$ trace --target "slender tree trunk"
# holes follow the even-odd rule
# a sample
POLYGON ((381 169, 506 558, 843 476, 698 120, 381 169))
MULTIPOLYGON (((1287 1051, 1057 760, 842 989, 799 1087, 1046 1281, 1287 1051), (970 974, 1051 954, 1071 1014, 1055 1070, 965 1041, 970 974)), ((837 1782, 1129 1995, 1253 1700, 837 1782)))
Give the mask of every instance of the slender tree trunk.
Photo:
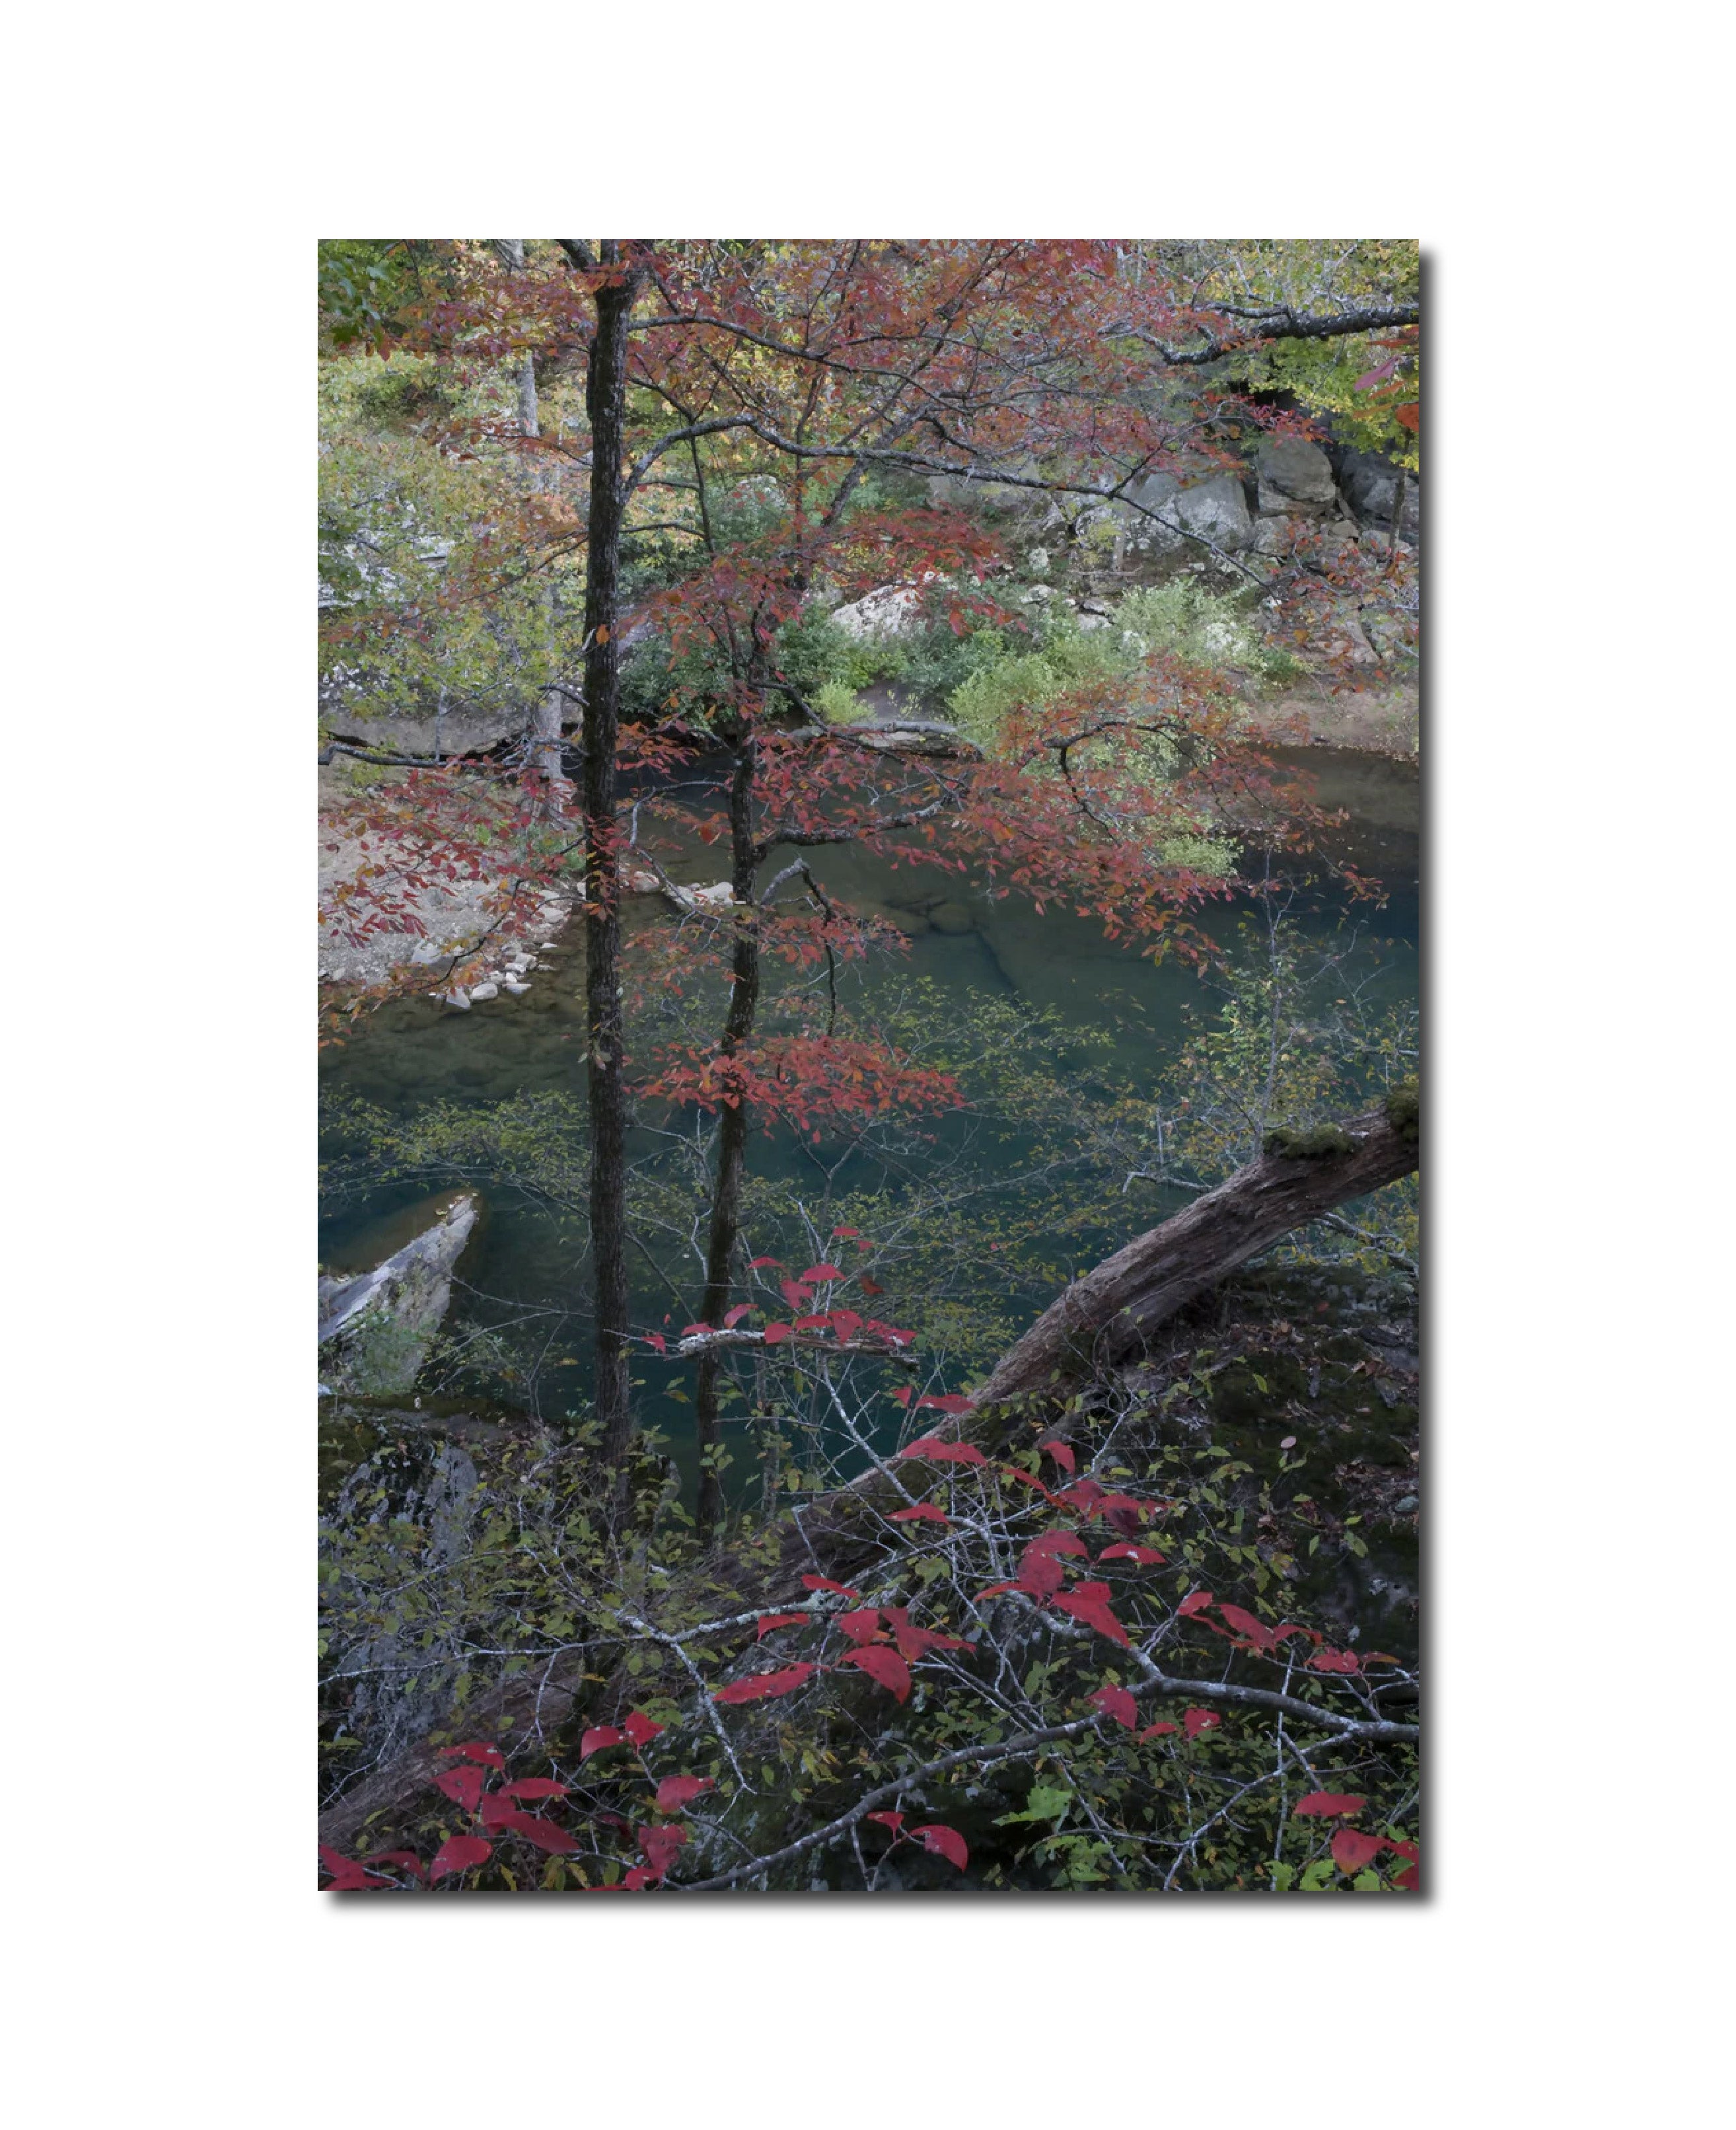
MULTIPOLYGON (((558 690, 546 690, 532 713, 529 735, 531 762, 536 776, 541 817, 546 820, 564 819, 572 798, 572 785, 562 774, 561 743, 563 698, 558 690)), ((528 349, 521 355, 517 373, 518 423, 521 434, 531 439, 540 435, 540 408, 534 356, 528 349)), ((525 263, 523 239, 496 240, 496 248, 513 271, 522 272, 525 263)), ((552 644, 552 613, 549 594, 544 594, 548 638, 552 644)), ((533 485, 541 485, 532 475, 533 485)))
MULTIPOLYGON (((620 966, 620 897, 616 810, 616 763, 619 724, 618 619, 627 323, 637 284, 625 274, 596 290, 597 327, 591 350, 586 393, 593 456, 588 532, 583 799, 585 857, 588 1084, 591 1144, 590 1217, 595 1302, 595 1397, 606 1459, 623 1463, 633 1435, 629 1378, 625 1153, 627 1112, 620 966)), ((605 240, 600 254, 603 266, 619 265, 619 243, 605 240)))
MULTIPOLYGON (((757 747, 750 733, 741 743, 731 789, 732 881, 737 928, 732 962, 732 990, 719 1049, 726 1055, 733 1053, 752 1033, 760 991, 760 946, 752 902, 755 871, 753 787, 757 747)), ((722 1109, 707 1258, 707 1278, 699 1321, 719 1327, 729 1305, 732 1259, 739 1226, 740 1204, 750 1126, 748 1106, 744 1102, 722 1109)), ((695 1387, 696 1435, 701 1459, 696 1521, 702 1542, 712 1537, 723 1516, 722 1477, 714 1466, 718 1445, 723 1355, 715 1349, 701 1356, 695 1387)))
POLYGON ((543 820, 557 821, 565 819, 572 798, 573 785, 562 771, 562 733, 563 696, 557 689, 546 689, 532 711, 529 752, 536 778, 537 811, 543 820))

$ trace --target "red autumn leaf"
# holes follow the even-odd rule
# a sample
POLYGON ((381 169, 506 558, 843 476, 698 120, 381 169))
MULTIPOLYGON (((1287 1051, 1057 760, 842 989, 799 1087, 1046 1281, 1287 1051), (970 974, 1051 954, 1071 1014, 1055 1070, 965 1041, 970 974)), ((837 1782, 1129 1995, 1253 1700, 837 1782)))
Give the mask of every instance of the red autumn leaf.
POLYGON ((876 1608, 867 1608, 837 1615, 835 1623, 846 1636, 859 1645, 872 1642, 879 1630, 880 1613, 876 1608))
POLYGON ((858 1314, 847 1309, 840 1309, 832 1312, 831 1320, 837 1338, 847 1342, 853 1339, 862 1327, 863 1321, 858 1314))
POLYGON ((732 1329, 752 1311, 756 1305, 750 1303, 745 1303, 735 1306, 727 1311, 723 1319, 723 1329, 732 1329))
POLYGON ((1121 1492, 1107 1492, 1100 1495, 1088 1513, 1092 1517, 1101 1514, 1127 1532, 1137 1529, 1141 1519, 1149 1512, 1149 1505, 1121 1492))
POLYGON ((475 1836, 455 1836, 446 1840, 437 1851, 428 1868, 430 1883, 450 1873, 466 1871, 488 1860, 492 1854, 492 1845, 475 1836))
POLYGON ((1177 1617, 1185 1618, 1196 1616, 1215 1602, 1213 1594, 1208 1591, 1196 1590, 1183 1599, 1177 1608, 1177 1617))
POLYGON ((1049 1600, 1056 1607, 1125 1647, 1128 1643, 1128 1635, 1108 1604, 1109 1586, 1096 1582, 1078 1584, 1070 1594, 1056 1596, 1049 1600))
POLYGON ((500 1772, 505 1771, 505 1760, 499 1750, 492 1746, 480 1741, 471 1741, 461 1744, 441 1747, 438 1751, 444 1755, 460 1755, 500 1772))
POLYGON ((967 1866, 969 1852, 966 1841, 956 1830, 942 1825, 930 1824, 913 1830, 913 1835, 921 1839, 925 1849, 944 1858, 962 1872, 967 1866))
POLYGON ((1328 1648, 1323 1648, 1308 1660, 1308 1668, 1323 1673, 1355 1674, 1361 1669, 1357 1660, 1353 1652, 1328 1648))
POLYGON ((637 1748, 642 1747, 665 1728, 638 1710, 633 1710, 624 1720, 622 1727, 626 1739, 637 1748))
POLYGON ((646 1335, 646 1343, 654 1349, 659 1354, 667 1354, 667 1342, 662 1334, 659 1333, 646 1335))
POLYGON ((804 1587, 812 1591, 827 1591, 853 1599, 860 1598, 860 1593, 854 1588, 821 1575, 805 1574, 800 1578, 804 1587))
POLYGON ((756 1674, 736 1681, 715 1693, 713 1699, 723 1705, 739 1705, 770 1698, 778 1698, 797 1690, 817 1668, 813 1663, 804 1662, 772 1672, 756 1674))
POLYGON ((690 1324, 684 1328, 680 1335, 684 1339, 711 1331, 714 1327, 702 1321, 690 1324))
POLYGON ((1185 1737, 1191 1741, 1206 1729, 1219 1726, 1223 1719, 1216 1712, 1194 1707, 1184 1711, 1183 1725, 1185 1737))
POLYGON ((390 1881, 382 1874, 366 1872, 357 1867, 354 1872, 332 1877, 323 1890, 338 1892, 381 1890, 389 1886, 390 1881))
POLYGON ((1061 1492, 1059 1499, 1075 1508, 1088 1512, 1103 1498, 1104 1491, 1096 1481, 1088 1477, 1078 1480, 1061 1492))
POLYGON ((1090 1697, 1090 1703, 1124 1727, 1133 1729, 1137 1720, 1137 1705, 1131 1693, 1123 1686, 1109 1684, 1099 1688, 1090 1697))
POLYGON ((546 1852, 567 1854, 576 1851, 579 1844, 570 1834, 541 1816, 521 1811, 513 1811, 503 1822, 504 1827, 527 1839, 546 1852))
POLYGON ((1395 407, 1393 411, 1395 418, 1402 426, 1414 433, 1419 431, 1419 403, 1410 403, 1395 407))
POLYGON ((323 1865, 331 1876, 331 1884, 327 1890, 365 1890, 372 1883, 378 1883, 379 1874, 370 1874, 362 1864, 321 1844, 318 1851, 323 1865))
POLYGON ((598 1751, 625 1742, 625 1731, 613 1726, 603 1726, 593 1727, 584 1731, 580 1741, 579 1759, 581 1763, 598 1751))
POLYGON ((763 1639, 767 1634, 780 1627, 804 1623, 812 1616, 801 1612, 786 1612, 761 1616, 758 1621, 756 1640, 763 1639))
POLYGON ((1022 1559, 1028 1559, 1032 1555, 1064 1555, 1085 1559, 1090 1559, 1089 1550, 1081 1538, 1074 1532, 1061 1531, 1045 1534, 1033 1540, 1025 1547, 1022 1559))
POLYGON ((1122 1541, 1106 1547, 1098 1556, 1099 1562, 1127 1558, 1137 1565, 1166 1564, 1166 1557, 1157 1550, 1147 1546, 1122 1541))
MULTIPOLYGON (((952 1394, 942 1396, 925 1395, 918 1401, 918 1409, 930 1407, 948 1413, 961 1413, 971 1411, 974 1401, 967 1396, 952 1394)), ((980 1454, 975 1461, 984 1461, 980 1454)))
POLYGON ((794 1310, 803 1310, 813 1299, 809 1290, 793 1279, 785 1279, 780 1282, 780 1292, 788 1305, 794 1310))
POLYGON ((912 1678, 904 1660, 894 1650, 880 1645, 853 1649, 842 1661, 858 1666, 879 1684, 892 1692, 900 1703, 909 1699, 912 1678))
POLYGON ((1050 1441, 1039 1445, 1042 1451, 1052 1458, 1060 1467, 1071 1474, 1077 1469, 1075 1453, 1067 1444, 1059 1441, 1050 1441))
POLYGON ((465 1765, 450 1769, 435 1778, 435 1786, 467 1812, 476 1812, 482 1794, 485 1776, 478 1766, 465 1765))
POLYGON ((887 1291, 883 1285, 865 1276, 860 1279, 858 1283, 862 1292, 871 1297, 878 1297, 887 1291))
POLYGON ((808 1268, 799 1276, 804 1281, 814 1282, 831 1281, 846 1277, 842 1268, 827 1263, 820 1263, 808 1268))
POLYGON ((1278 1646, 1277 1639, 1266 1624, 1243 1608, 1226 1600, 1219 1605, 1219 1614, 1225 1622, 1261 1652, 1269 1652, 1278 1646))
POLYGON ((780 1344, 785 1342, 792 1335, 793 1327, 787 1322, 768 1323, 763 1334, 764 1343, 769 1346, 780 1344))
POLYGON ((797 1331, 823 1330, 831 1327, 833 1321, 829 1313, 803 1316, 796 1319, 793 1329, 797 1331))
POLYGON ((1178 1733, 1179 1726, 1171 1722, 1158 1722, 1139 1731, 1138 1737, 1141 1741, 1159 1736, 1178 1733))
POLYGON ((646 1866, 652 1879, 660 1879, 666 1876, 678 1854, 688 1840, 688 1830, 682 1826, 668 1824, 636 1830, 638 1846, 646 1860, 646 1866))
POLYGON ((782 1268, 780 1261, 772 1257, 762 1256, 751 1261, 749 1269, 757 1269, 769 1268, 782 1268))
POLYGON ((496 1833, 517 1808, 513 1799, 502 1791, 484 1795, 480 1803, 479 1815, 484 1831, 496 1833))
POLYGON ((1353 1874, 1365 1868, 1376 1858, 1386 1846, 1382 1838, 1362 1833, 1347 1827, 1339 1830, 1333 1836, 1330 1846, 1334 1860, 1347 1874, 1353 1874))
POLYGON ((977 1593, 977 1602, 998 1595, 1021 1590, 1023 1586, 1017 1581, 1009 1581, 990 1586, 977 1593))
POLYGON ((1395 356, 1385 362, 1364 373, 1353 381, 1351 389, 1360 392, 1366 390, 1392 375, 1400 365, 1402 357, 1395 356))
POLYGON ((1419 1882, 1419 1872, 1418 1865, 1413 1863, 1395 1877, 1392 1882, 1395 1888, 1405 1890, 1417 1890, 1419 1882))
POLYGON ((547 1778, 532 1778, 517 1781, 505 1787, 503 1794, 523 1801, 563 1798, 568 1793, 566 1786, 547 1778))
POLYGON ((916 1626, 909 1621, 907 1607, 902 1606, 885 1607, 884 1617, 893 1632, 897 1649, 909 1660, 916 1661, 931 1648, 969 1649, 975 1646, 966 1639, 916 1626))
POLYGON ((889 1520, 900 1522, 929 1521, 949 1526, 951 1521, 943 1512, 933 1504, 920 1503, 890 1513, 889 1520))
POLYGON ((1304 1795, 1293 1808, 1293 1816, 1335 1816, 1352 1814, 1365 1808, 1367 1801, 1365 1797, 1355 1794, 1315 1791, 1304 1795))
POLYGON ((713 1779, 690 1775, 675 1775, 664 1779, 659 1784, 655 1797, 655 1808, 661 1814, 673 1814, 683 1811, 694 1798, 715 1786, 713 1779))
MULTIPOLYGON (((988 1462, 983 1452, 971 1445, 944 1441, 934 1437, 923 1437, 913 1441, 898 1454, 900 1459, 922 1456, 934 1461, 981 1466, 988 1462)), ((918 1403, 934 1402, 924 1399, 918 1403)))
POLYGON ((831 1231, 831 1239, 855 1239, 861 1235, 861 1231, 853 1227, 838 1227, 831 1231))
POLYGON ((1021 1556, 1016 1587, 1037 1598, 1047 1598, 1064 1589, 1066 1581, 1065 1572, 1060 1561, 1049 1554, 1028 1547, 1021 1556))
POLYGON ((913 1391, 911 1386, 904 1385, 891 1390, 887 1394, 893 1401, 903 1406, 908 1405, 909 1402, 913 1395, 913 1391))
POLYGON ((889 1811, 868 1813, 866 1817, 870 1822, 880 1824, 890 1828, 895 1835, 902 1827, 905 1815, 902 1812, 889 1811))

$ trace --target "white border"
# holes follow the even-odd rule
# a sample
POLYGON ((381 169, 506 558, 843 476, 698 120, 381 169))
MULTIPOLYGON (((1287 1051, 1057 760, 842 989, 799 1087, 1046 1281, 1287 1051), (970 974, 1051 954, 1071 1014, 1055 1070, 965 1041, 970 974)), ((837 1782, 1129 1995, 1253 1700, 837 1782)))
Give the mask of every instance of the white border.
POLYGON ((1705 1168, 1725 1141, 1711 940, 1729 655, 1719 638, 1724 248, 1691 219, 1717 126, 1683 9, 1653 10, 1655 40, 1581 10, 1461 7, 1437 26, 1249 5, 1185 21, 1152 10, 670 9, 614 27, 578 10, 489 17, 443 6, 248 16, 188 8, 33 29, 17 102, 10 382, 18 676, 11 846, 25 920, 12 938, 16 1440, 18 1868, 38 1906, 12 1936, 31 1979, 25 2120, 69 2124, 452 2121, 465 2107, 674 2121, 703 2106, 783 2123, 954 2123, 1208 2100, 1220 2119, 1315 2123, 1370 2107, 1431 2122, 1703 2120, 1693 2086, 1713 2025, 1700 1921, 1721 1860, 1723 1792, 1704 1765, 1723 1607, 1683 1587, 1723 1535, 1710 1418, 1729 1398, 1705 1168), (851 229, 1419 233, 1430 258, 1431 1249, 1434 1899, 1407 1907, 1010 1899, 906 1904, 385 1904, 322 1901, 308 1890, 305 1270, 312 1254, 307 570, 312 237, 380 227, 539 226, 562 199, 577 222, 805 235, 851 229))

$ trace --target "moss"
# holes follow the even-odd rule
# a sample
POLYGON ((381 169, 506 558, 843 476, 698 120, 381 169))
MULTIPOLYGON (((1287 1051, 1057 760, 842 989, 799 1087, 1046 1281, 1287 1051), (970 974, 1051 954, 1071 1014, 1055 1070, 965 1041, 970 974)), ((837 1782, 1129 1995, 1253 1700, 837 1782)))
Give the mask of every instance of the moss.
POLYGON ((1267 1132, 1263 1141, 1263 1150, 1267 1155, 1291 1159, 1316 1159, 1354 1153, 1355 1143, 1340 1126, 1328 1123, 1304 1132, 1279 1127, 1267 1132))
POLYGON ((1414 1076, 1390 1088, 1385 1099, 1385 1110, 1387 1119, 1395 1131, 1409 1139, 1416 1139, 1419 1134, 1419 1085, 1418 1078, 1414 1076))

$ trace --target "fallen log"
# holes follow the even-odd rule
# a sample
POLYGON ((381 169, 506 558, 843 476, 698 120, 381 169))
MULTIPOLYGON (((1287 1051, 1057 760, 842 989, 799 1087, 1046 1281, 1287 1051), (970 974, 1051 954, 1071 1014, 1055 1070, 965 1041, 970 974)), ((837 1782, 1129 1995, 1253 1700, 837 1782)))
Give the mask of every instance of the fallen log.
POLYGON ((472 1192, 460 1194, 432 1225, 371 1271, 350 1278, 321 1274, 317 1279, 319 1346, 337 1340, 342 1349, 341 1363, 331 1370, 333 1381, 352 1377, 360 1387, 382 1393, 410 1389, 450 1303, 452 1274, 478 1220, 478 1201, 472 1192))
MULTIPOLYGON (((1158 1324, 1294 1228, 1414 1170, 1419 1158, 1414 1090, 1391 1097, 1384 1109, 1304 1135, 1270 1134, 1267 1151, 1172 1219, 1139 1237, 1067 1290, 999 1363, 966 1414, 941 1422, 932 1434, 967 1440, 1004 1432, 1003 1408, 1047 1394, 1066 1380, 1127 1361, 1158 1324)), ((738 1559, 710 1560, 703 1572, 736 1589, 745 1615, 806 1600, 800 1576, 814 1568, 844 1580, 875 1545, 874 1503, 892 1490, 877 1468, 851 1485, 804 1503, 784 1517, 783 1542, 770 1559, 750 1569, 738 1559)), ((582 1650, 471 1699, 463 1718, 472 1734, 512 1746, 533 1731, 552 1736, 565 1726, 594 1674, 586 1666, 595 1660, 582 1650)), ((343 1849, 375 1814, 387 1821, 415 1804, 443 1765, 432 1745, 422 1743, 360 1780, 321 1817, 320 1841, 343 1849)))
POLYGON ((1413 1091, 1378 1110, 1306 1134, 1269 1134, 1265 1153, 1184 1211, 1127 1245, 1066 1291, 999 1363, 972 1399, 976 1408, 1007 1404, 1123 1364, 1161 1323, 1290 1231, 1416 1169, 1419 1156, 1416 1102, 1413 1091))

